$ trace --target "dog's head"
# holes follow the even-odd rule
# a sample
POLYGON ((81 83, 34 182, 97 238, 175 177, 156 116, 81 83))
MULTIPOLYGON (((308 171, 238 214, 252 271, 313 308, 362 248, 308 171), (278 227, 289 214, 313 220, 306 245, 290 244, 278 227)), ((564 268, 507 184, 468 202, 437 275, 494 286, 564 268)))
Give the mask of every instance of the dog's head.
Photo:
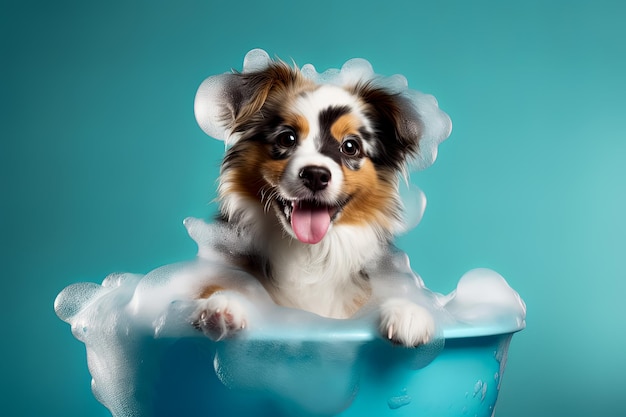
POLYGON ((395 231, 400 221, 401 204, 398 194, 398 180, 408 161, 418 154, 424 125, 414 106, 405 95, 388 91, 371 80, 359 80, 348 85, 320 84, 303 75, 301 71, 280 61, 271 61, 261 68, 241 73, 220 75, 211 82, 219 82, 218 107, 213 109, 213 124, 224 128, 228 133, 229 147, 223 162, 219 188, 222 212, 229 221, 260 222, 259 214, 275 216, 288 234, 302 242, 313 244, 320 242, 330 229, 343 225, 370 227, 380 234, 387 236, 395 231))

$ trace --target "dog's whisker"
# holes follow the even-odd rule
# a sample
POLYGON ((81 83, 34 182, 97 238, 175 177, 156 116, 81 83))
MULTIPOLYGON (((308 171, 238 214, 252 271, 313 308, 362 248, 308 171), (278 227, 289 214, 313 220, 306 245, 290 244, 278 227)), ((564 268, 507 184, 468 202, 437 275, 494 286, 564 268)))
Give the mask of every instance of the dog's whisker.
POLYGON ((278 197, 278 194, 276 190, 267 186, 268 187, 263 187, 260 191, 260 199, 263 205, 264 211, 266 213, 270 211, 272 201, 278 197), (266 188, 270 188, 269 190, 266 188))

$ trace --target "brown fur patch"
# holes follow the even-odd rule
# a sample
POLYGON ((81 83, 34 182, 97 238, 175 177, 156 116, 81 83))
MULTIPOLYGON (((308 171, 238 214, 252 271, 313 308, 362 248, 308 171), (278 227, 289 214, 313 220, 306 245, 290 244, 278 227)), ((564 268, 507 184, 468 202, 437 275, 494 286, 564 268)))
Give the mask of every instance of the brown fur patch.
POLYGON ((331 134, 336 140, 340 141, 348 135, 354 135, 358 134, 359 129, 362 125, 360 121, 357 116, 351 113, 349 113, 341 116, 333 123, 330 129, 331 134))
POLYGON ((211 286, 204 287, 198 297, 199 299, 208 298, 215 293, 220 291, 224 289, 223 287, 216 285, 209 285, 211 286))
POLYGON ((268 159, 261 164, 260 168, 260 172, 264 179, 272 186, 277 186, 280 179, 286 168, 288 160, 270 160, 268 159))
POLYGON ((233 131, 246 131, 249 122, 258 117, 263 119, 263 109, 268 107, 268 112, 274 112, 279 108, 288 106, 288 102, 301 92, 314 89, 316 85, 305 78, 298 69, 292 68, 282 61, 277 61, 267 68, 257 72, 240 74, 246 87, 249 97, 244 102, 235 118, 233 125, 233 131))
POLYGON ((223 173, 224 177, 224 181, 228 187, 225 192, 237 194, 245 198, 246 197, 252 202, 262 205, 266 205, 268 194, 272 187, 277 186, 288 162, 288 159, 280 160, 275 160, 268 157, 268 152, 265 145, 255 142, 243 142, 235 145, 233 149, 237 154, 236 164, 223 173))
POLYGON ((286 114, 282 117, 284 117, 285 123, 291 127, 296 130, 300 137, 304 137, 308 136, 309 132, 309 124, 307 120, 303 115, 297 114, 286 114))
POLYGON ((248 197, 252 200, 259 202, 261 191, 266 185, 266 181, 259 173, 259 168, 268 158, 263 146, 257 143, 246 142, 242 142, 237 144, 230 150, 237 154, 235 162, 223 173, 223 182, 228 188, 220 191, 241 195, 243 197, 248 197))
POLYGON ((385 179, 385 173, 378 172, 370 160, 366 160, 360 170, 354 171, 347 169, 343 169, 345 184, 345 190, 352 198, 348 205, 344 208, 341 217, 337 220, 338 224, 352 225, 377 224, 387 230, 391 227, 391 215, 395 207, 395 183, 392 179, 396 174, 388 173, 389 179, 385 179))

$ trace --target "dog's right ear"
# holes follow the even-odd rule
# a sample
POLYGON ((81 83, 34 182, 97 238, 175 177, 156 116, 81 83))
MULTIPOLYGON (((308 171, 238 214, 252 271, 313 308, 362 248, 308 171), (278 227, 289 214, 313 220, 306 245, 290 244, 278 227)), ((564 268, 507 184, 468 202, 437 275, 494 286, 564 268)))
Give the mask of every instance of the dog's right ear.
POLYGON ((302 81, 298 72, 281 61, 269 61, 266 67, 247 71, 244 66, 244 72, 217 75, 207 78, 200 86, 197 92, 194 105, 194 110, 197 122, 205 133, 217 139, 224 140, 228 144, 232 144, 237 140, 238 134, 247 123, 257 117, 262 117, 260 111, 272 90, 288 89, 302 81))
MULTIPOLYGON (((230 142, 231 136, 235 122, 241 109, 250 99, 249 89, 244 86, 245 81, 240 73, 232 73, 212 76, 206 79, 197 90, 194 103, 194 111, 197 122, 203 131, 214 138, 230 142)), ((270 66, 272 61, 267 52, 261 49, 253 49, 246 54, 243 65, 243 73, 262 71, 270 66)))
POLYGON ((220 140, 228 141, 232 131, 233 125, 241 109, 250 98, 244 90, 244 83, 240 73, 231 73, 212 76, 204 80, 198 89, 195 97, 194 106, 194 111, 197 122, 203 131, 210 136, 220 140))

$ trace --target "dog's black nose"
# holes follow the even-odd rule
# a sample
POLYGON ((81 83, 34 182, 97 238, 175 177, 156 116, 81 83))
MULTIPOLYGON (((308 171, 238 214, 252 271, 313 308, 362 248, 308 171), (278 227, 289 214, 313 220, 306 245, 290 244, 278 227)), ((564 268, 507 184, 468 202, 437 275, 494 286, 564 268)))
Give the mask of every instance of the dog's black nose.
POLYGON ((328 185, 331 179, 331 172, 327 168, 319 166, 306 166, 300 171, 299 176, 302 180, 304 185, 308 188, 313 191, 319 191, 325 189, 328 185))

